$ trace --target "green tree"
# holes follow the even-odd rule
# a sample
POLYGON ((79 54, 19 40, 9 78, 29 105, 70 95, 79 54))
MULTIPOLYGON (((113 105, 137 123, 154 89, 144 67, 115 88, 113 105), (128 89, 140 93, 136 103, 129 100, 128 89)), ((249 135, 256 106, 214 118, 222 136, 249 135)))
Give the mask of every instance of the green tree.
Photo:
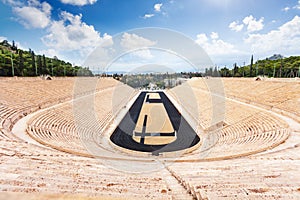
POLYGON ((225 68, 220 69, 220 76, 223 77, 230 77, 231 75, 230 70, 228 68, 224 67, 225 68))
POLYGON ((41 75, 43 73, 42 68, 43 67, 42 64, 42 60, 40 55, 38 55, 37 58, 37 63, 38 75, 41 75))
POLYGON ((42 60, 42 74, 45 74, 43 75, 48 74, 49 74, 49 70, 47 68, 46 58, 44 54, 43 53, 42 60))
POLYGON ((238 68, 237 63, 234 63, 233 74, 234 77, 238 76, 239 77, 240 76, 239 71, 239 66, 238 68))
POLYGON ((19 50, 19 66, 17 72, 18 72, 17 75, 22 76, 24 76, 23 69, 24 71, 24 62, 23 51, 21 50, 19 50))
POLYGON ((217 66, 215 66, 212 76, 214 77, 218 77, 219 75, 218 71, 217 66))
POLYGON ((15 41, 13 39, 12 44, 12 45, 11 49, 15 51, 17 50, 17 46, 15 45, 15 41))
POLYGON ((250 69, 248 70, 250 70, 249 75, 251 78, 252 76, 253 62, 253 54, 251 57, 250 69))
POLYGON ((37 77, 38 74, 36 66, 35 54, 34 51, 31 51, 31 62, 32 70, 37 77))

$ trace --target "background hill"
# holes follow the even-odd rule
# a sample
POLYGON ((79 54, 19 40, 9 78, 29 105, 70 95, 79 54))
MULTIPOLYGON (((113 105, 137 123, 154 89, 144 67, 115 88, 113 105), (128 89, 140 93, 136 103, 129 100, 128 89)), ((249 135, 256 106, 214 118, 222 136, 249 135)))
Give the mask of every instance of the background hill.
POLYGON ((3 40, 5 41, 0 42, 0 76, 38 76, 42 75, 61 76, 74 76, 80 73, 80 75, 91 76, 93 75, 89 68, 84 68, 80 66, 72 66, 72 64, 59 59, 57 57, 49 58, 44 55, 36 55, 34 51, 30 49, 27 51, 17 48, 14 41, 10 44, 7 40, 3 40))

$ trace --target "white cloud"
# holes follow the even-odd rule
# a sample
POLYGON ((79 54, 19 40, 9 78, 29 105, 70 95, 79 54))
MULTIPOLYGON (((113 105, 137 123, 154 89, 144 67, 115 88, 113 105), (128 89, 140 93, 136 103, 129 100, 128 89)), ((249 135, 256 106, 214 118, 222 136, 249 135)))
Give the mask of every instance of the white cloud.
POLYGON ((89 4, 91 5, 97 2, 97 0, 60 0, 62 3, 67 4, 79 6, 89 5, 89 4))
POLYGON ((52 22, 48 30, 48 34, 41 39, 47 47, 54 49, 58 51, 78 51, 80 54, 80 56, 86 56, 96 47, 105 40, 111 40, 111 36, 104 34, 102 38, 99 32, 95 30, 92 25, 88 25, 84 22, 82 22, 82 15, 74 15, 65 11, 61 13, 61 20, 52 22))
POLYGON ((282 10, 286 12, 290 10, 291 8, 287 6, 288 7, 283 8, 282 10))
POLYGON ((0 42, 5 41, 3 40, 7 40, 7 38, 2 36, 0 36, 0 42))
POLYGON ((210 36, 211 38, 211 39, 215 40, 219 38, 219 37, 218 33, 214 32, 212 32, 210 36))
POLYGON ((131 50, 148 47, 152 46, 156 44, 156 42, 150 40, 142 37, 135 34, 124 33, 122 36, 122 39, 120 43, 123 48, 127 50, 131 50))
POLYGON ((253 32, 262 30, 264 26, 263 22, 264 18, 261 18, 258 20, 251 15, 248 16, 243 19, 243 22, 246 26, 247 24, 247 29, 249 32, 253 32))
MULTIPOLYGON (((154 11, 158 13, 161 12, 161 8, 163 4, 161 3, 157 3, 159 4, 155 4, 154 7, 154 11)), ((156 15, 152 13, 150 14, 146 14, 142 17, 145 19, 151 18, 155 16, 156 15)), ((166 13, 164 12, 161 14, 166 15, 166 13)))
POLYGON ((18 48, 21 49, 30 49, 27 47, 22 45, 20 42, 16 41, 15 43, 18 48))
POLYGON ((272 54, 276 52, 277 52, 281 53, 285 55, 292 54, 299 54, 300 38, 300 18, 299 16, 295 16, 292 20, 286 23, 281 26, 276 30, 273 30, 265 34, 249 34, 248 38, 244 39, 247 44, 250 44, 253 52, 268 54, 272 54))
POLYGON ((21 2, 14 0, 3 0, 1 1, 5 4, 7 4, 11 6, 20 6, 23 4, 21 2))
POLYGON ((292 8, 300 10, 300 0, 298 0, 298 4, 292 8))
POLYGON ((154 6, 154 10, 157 12, 161 12, 161 8, 163 4, 161 3, 156 4, 154 6))
POLYGON ((233 21, 233 22, 229 24, 229 28, 234 31, 238 32, 242 30, 244 26, 243 24, 239 24, 239 22, 237 21, 233 21))
POLYGON ((40 1, 38 0, 27 0, 27 4, 32 7, 37 7, 41 5, 40 1))
POLYGON ((52 7, 46 2, 40 3, 39 1, 35 0, 29 0, 28 2, 27 0, 27 5, 21 5, 14 7, 13 8, 14 13, 18 16, 17 20, 27 28, 44 28, 48 26, 50 24, 51 20, 51 13, 52 7))
POLYGON ((196 43, 200 45, 208 54, 213 56, 222 55, 227 55, 238 52, 235 48, 233 44, 228 43, 220 39, 218 33, 212 32, 210 36, 211 39, 210 39, 205 35, 207 34, 198 34, 197 36, 196 43))
POLYGON ((140 49, 132 52, 133 55, 143 59, 149 59, 153 58, 153 56, 150 50, 146 48, 144 49, 140 49))
POLYGON ((128 51, 134 50, 133 54, 138 57, 147 59, 152 57, 150 50, 147 48, 156 44, 156 42, 152 41, 142 37, 135 34, 124 33, 122 36, 121 42, 120 43, 123 48, 128 51))
POLYGON ((154 16, 154 14, 145 14, 143 18, 145 19, 150 18, 154 16))
POLYGON ((36 54, 43 55, 47 56, 48 57, 52 58, 56 56, 56 57, 61 58, 61 57, 58 51, 54 49, 46 49, 48 50, 43 50, 36 52, 36 54))
POLYGON ((48 15, 47 17, 47 14, 36 8, 32 7, 17 7, 13 9, 16 14, 21 18, 17 19, 27 28, 44 28, 48 26, 50 22, 50 19, 48 15))
POLYGON ((208 43, 208 39, 206 35, 207 34, 198 34, 197 36, 196 43, 200 44, 201 45, 206 43, 207 41, 208 43))
POLYGON ((52 9, 51 5, 46 2, 43 2, 41 5, 42 11, 48 15, 49 17, 51 15, 51 11, 52 9))
MULTIPOLYGON (((163 5, 162 3, 158 3, 154 5, 154 12, 158 13, 161 13, 164 17, 165 16, 167 16, 167 13, 166 12, 162 12, 162 14, 161 11, 162 11, 161 8, 163 5)), ((155 14, 151 13, 150 14, 146 14, 142 17, 145 19, 151 18, 155 16, 155 14)))

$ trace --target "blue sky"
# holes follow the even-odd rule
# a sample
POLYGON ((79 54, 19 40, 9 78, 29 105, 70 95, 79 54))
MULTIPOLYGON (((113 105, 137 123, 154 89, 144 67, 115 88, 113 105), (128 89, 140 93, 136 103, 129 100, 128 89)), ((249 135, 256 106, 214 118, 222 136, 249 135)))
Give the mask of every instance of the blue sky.
MULTIPOLYGON (((32 48, 36 53, 45 54, 51 57, 56 56, 76 64, 83 64, 90 53, 102 42, 106 40, 112 40, 114 36, 132 29, 147 27, 157 27, 170 29, 182 33, 201 46, 211 58, 213 63, 219 66, 226 66, 231 67, 235 61, 240 65, 249 63, 252 53, 255 59, 262 59, 277 53, 287 56, 294 55, 299 55, 300 37, 300 1, 296 0, 174 0, 54 0, 1 0, 0 15, 1 23, 0 40, 6 39, 10 41, 15 40, 20 47, 25 49, 32 48)), ((130 39, 138 38, 139 42, 145 42, 151 44, 146 38, 136 37, 126 37, 130 39)), ((146 58, 144 53, 135 56, 146 58)))

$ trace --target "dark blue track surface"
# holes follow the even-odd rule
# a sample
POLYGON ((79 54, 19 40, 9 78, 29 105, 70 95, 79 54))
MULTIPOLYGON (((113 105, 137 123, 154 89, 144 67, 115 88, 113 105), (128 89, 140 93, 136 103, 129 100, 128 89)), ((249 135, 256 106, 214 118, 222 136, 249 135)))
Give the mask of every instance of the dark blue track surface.
POLYGON ((161 98, 161 101, 164 105, 174 129, 177 131, 177 139, 173 142, 169 144, 163 145, 147 145, 139 143, 133 140, 132 136, 135 128, 136 123, 138 119, 139 115, 146 93, 142 91, 134 103, 113 133, 110 138, 112 142, 121 147, 132 150, 146 152, 151 152, 155 155, 164 152, 169 152, 183 150, 191 147, 197 144, 201 140, 192 128, 185 119, 184 119, 176 108, 164 93, 165 92, 158 92, 161 98))

